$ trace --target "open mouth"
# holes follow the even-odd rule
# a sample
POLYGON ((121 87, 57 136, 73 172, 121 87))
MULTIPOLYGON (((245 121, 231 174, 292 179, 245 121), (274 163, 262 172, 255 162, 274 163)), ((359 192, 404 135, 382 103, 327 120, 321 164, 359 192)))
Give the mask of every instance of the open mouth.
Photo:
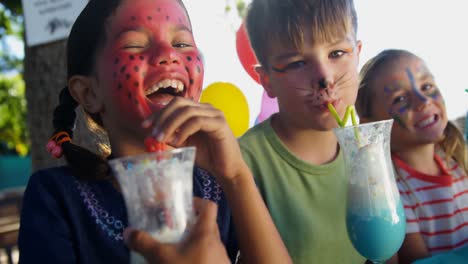
POLYGON ((415 124, 415 127, 420 128, 424 128, 429 127, 436 123, 438 121, 439 117, 436 113, 435 115, 432 115, 420 121, 415 124))
POLYGON ((183 96, 185 89, 185 87, 182 81, 175 79, 164 79, 153 85, 148 89, 145 92, 145 94, 148 98, 161 96, 164 95, 179 96, 183 96))

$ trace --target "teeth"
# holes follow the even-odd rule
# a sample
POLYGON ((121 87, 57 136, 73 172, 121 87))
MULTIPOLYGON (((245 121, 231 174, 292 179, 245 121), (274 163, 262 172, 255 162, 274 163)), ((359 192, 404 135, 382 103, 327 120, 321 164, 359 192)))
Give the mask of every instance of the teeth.
POLYGON ((183 92, 184 88, 184 86, 182 82, 179 82, 177 86, 177 91, 179 92, 183 92))
POLYGON ((424 127, 430 124, 435 121, 435 116, 432 116, 432 117, 425 119, 427 120, 422 121, 417 124, 418 127, 424 127))
POLYGON ((184 90, 184 85, 180 80, 172 79, 164 79, 151 87, 151 88, 146 91, 146 95, 148 95, 156 92, 160 89, 162 88, 163 89, 171 87, 175 89, 178 92, 183 92, 184 90))
POLYGON ((176 80, 172 80, 171 82, 171 86, 177 89, 178 85, 178 81, 176 80))
POLYGON ((171 86, 171 80, 166 79, 161 82, 162 84, 162 88, 166 88, 171 86))
POLYGON ((159 91, 159 87, 156 85, 153 86, 149 89, 147 90, 145 94, 148 95, 153 93, 157 91, 158 89, 159 91))

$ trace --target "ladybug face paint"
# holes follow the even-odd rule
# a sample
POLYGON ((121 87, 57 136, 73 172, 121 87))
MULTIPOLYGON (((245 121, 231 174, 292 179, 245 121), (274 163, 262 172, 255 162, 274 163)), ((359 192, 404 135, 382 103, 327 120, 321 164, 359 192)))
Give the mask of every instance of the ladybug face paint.
POLYGON ((201 92, 204 71, 202 62, 192 34, 190 22, 184 7, 175 0, 133 0, 124 2, 110 18, 108 25, 105 44, 100 57, 98 57, 98 79, 104 90, 105 100, 115 115, 140 122, 154 112, 160 110, 176 96, 198 100, 201 92))

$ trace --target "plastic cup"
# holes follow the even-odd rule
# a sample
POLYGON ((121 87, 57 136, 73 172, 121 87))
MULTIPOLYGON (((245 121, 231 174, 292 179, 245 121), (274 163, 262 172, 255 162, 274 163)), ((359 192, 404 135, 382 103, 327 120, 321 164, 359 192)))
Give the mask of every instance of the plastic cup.
POLYGON ((177 149, 119 158, 110 160, 109 163, 120 185, 127 209, 128 221, 130 227, 148 232, 157 240, 164 243, 176 243, 180 241, 189 223, 194 219, 192 203, 193 195, 193 169, 196 150, 193 146, 177 149))

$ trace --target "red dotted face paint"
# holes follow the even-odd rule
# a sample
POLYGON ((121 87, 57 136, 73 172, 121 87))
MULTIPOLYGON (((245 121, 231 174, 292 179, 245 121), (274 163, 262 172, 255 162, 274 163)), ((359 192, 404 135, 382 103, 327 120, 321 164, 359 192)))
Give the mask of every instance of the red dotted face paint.
POLYGON ((125 118, 142 120, 162 108, 177 96, 198 100, 201 92, 204 70, 199 51, 196 46, 191 29, 190 23, 185 10, 176 0, 133 0, 124 2, 118 9, 115 15, 111 17, 108 28, 105 45, 99 58, 98 70, 100 84, 107 89, 104 93, 108 98, 104 99, 125 118))

